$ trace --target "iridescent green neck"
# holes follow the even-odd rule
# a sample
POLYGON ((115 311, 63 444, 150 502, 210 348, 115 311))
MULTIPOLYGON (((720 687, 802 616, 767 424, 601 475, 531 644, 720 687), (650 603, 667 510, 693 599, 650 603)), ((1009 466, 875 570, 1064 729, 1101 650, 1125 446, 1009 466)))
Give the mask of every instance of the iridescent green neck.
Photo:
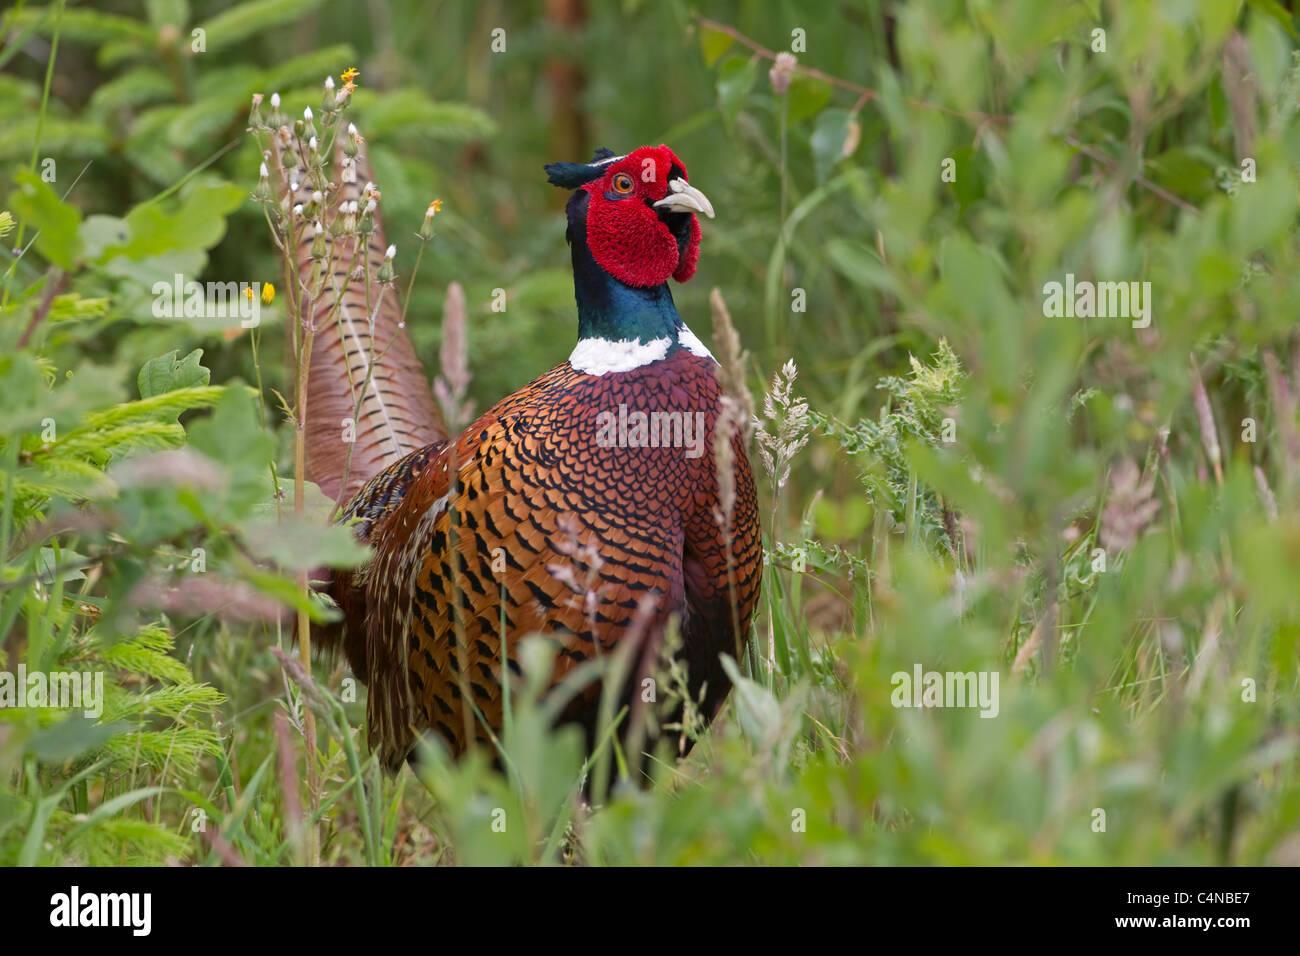
POLYGON ((635 288, 619 281, 596 263, 587 244, 585 220, 586 201, 579 204, 571 203, 568 236, 571 246, 580 340, 597 338, 615 341, 631 340, 645 343, 666 337, 676 346, 678 331, 683 325, 667 283, 647 288, 635 288))

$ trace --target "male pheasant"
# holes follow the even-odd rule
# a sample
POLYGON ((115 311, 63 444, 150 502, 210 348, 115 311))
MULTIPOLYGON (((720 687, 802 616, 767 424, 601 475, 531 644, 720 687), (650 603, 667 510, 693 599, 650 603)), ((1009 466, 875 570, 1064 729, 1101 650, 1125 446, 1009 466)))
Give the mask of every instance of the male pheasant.
MULTIPOLYGON (((343 399, 350 405, 367 375, 368 349, 385 356, 373 368, 345 489, 339 471, 340 452, 329 415, 308 463, 308 478, 340 497, 366 479, 342 512, 373 555, 359 570, 335 573, 326 587, 343 612, 343 625, 321 632, 321 644, 342 643, 353 671, 369 685, 369 741, 390 771, 412 756, 418 736, 432 731, 458 756, 474 739, 485 742, 503 725, 502 664, 517 675, 519 642, 536 633, 558 645, 552 688, 582 662, 632 640, 632 666, 623 701, 633 703, 672 618, 678 619, 690 691, 706 720, 713 718, 731 687, 718 655, 736 652, 748 630, 761 583, 761 538, 753 480, 743 440, 733 433, 729 455, 714 455, 721 396, 712 356, 678 314, 666 281, 693 276, 701 246, 697 214, 714 215, 707 197, 688 182, 686 168, 667 146, 646 147, 620 157, 601 149, 591 163, 557 163, 546 167, 551 183, 574 191, 566 209, 578 315, 578 340, 568 360, 504 399, 455 437, 445 437, 405 334, 390 314, 372 325, 340 323, 341 337, 321 337, 310 380, 314 391, 337 386, 339 368, 351 369, 343 399), (723 518, 716 461, 733 461, 734 505, 723 518), (411 435, 434 438, 416 449, 411 435), (336 371, 327 382, 316 364, 336 371)), ((570 701, 561 718, 581 725, 594 745, 601 684, 594 682, 570 701)), ((383 247, 382 231, 376 229, 370 254, 383 247)))

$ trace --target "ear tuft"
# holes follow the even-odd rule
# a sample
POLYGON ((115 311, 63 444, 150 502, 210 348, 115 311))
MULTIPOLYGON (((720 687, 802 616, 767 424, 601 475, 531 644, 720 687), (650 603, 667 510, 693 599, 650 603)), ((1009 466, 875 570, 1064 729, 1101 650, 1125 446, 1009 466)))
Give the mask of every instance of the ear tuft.
POLYGON ((546 165, 544 168, 548 175, 548 180, 551 184, 568 189, 577 189, 585 184, 601 177, 604 173, 609 160, 617 158, 617 154, 611 149, 602 147, 595 150, 592 160, 588 163, 559 162, 546 165))
POLYGON ((604 172, 601 168, 582 163, 562 162, 547 164, 544 168, 548 175, 548 182, 561 188, 576 189, 593 180, 600 178, 604 172))

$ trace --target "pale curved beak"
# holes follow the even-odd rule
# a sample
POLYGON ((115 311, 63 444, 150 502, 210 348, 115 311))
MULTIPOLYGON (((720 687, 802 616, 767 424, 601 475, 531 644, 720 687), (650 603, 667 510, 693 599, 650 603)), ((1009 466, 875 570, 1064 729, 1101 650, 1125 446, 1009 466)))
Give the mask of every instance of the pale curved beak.
POLYGON ((709 218, 715 218, 714 209, 706 196, 699 190, 682 179, 673 179, 668 182, 670 193, 653 204, 655 208, 663 207, 673 211, 681 211, 702 213, 709 218))

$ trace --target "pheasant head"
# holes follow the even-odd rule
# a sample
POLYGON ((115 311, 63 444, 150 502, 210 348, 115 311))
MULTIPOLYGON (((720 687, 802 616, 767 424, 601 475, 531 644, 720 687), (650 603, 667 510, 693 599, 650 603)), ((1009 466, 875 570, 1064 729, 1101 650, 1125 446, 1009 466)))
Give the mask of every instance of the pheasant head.
POLYGON ((590 163, 559 162, 545 166, 551 184, 575 190, 567 206, 567 237, 572 247, 580 335, 646 341, 680 325, 666 283, 670 277, 684 283, 695 273, 700 250, 699 213, 712 218, 715 211, 705 194, 689 183, 685 165, 666 145, 641 147, 623 156, 606 149, 598 150, 590 163))

